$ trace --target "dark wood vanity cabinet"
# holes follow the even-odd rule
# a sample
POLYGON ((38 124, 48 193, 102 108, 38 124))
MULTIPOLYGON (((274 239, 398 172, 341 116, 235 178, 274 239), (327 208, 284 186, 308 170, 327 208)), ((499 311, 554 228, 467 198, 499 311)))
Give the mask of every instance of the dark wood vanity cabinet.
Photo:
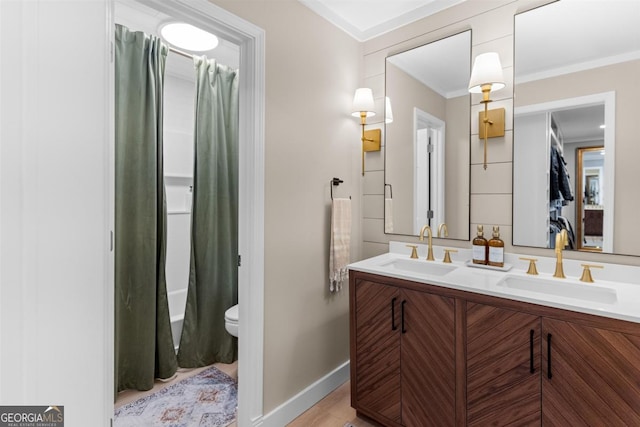
POLYGON ((564 321, 481 304, 467 303, 467 425, 476 426, 516 424, 530 426, 640 426, 640 337, 628 334, 583 325, 579 322, 564 321))
POLYGON ((542 425, 563 426, 640 426, 640 336, 603 328, 586 326, 579 323, 543 318, 542 323, 543 332, 542 341, 543 368, 542 379, 542 425))
POLYGON ((375 414, 398 425, 401 420, 400 336, 399 316, 396 310, 401 291, 395 287, 369 281, 359 281, 355 287, 355 301, 351 301, 352 311, 355 315, 355 333, 351 335, 352 343, 351 371, 352 375, 352 405, 371 414, 375 414))
POLYGON ((541 319, 537 316, 483 304, 467 303, 466 323, 467 405, 467 425, 472 426, 507 425, 540 425, 540 416, 541 383, 540 379, 541 353, 540 341, 541 331, 541 319))
POLYGON ((359 413, 385 426, 496 426, 507 425, 530 426, 640 426, 640 324, 386 277, 350 271, 351 381, 352 405, 359 413))
POLYGON ((455 421, 455 333, 454 316, 455 308, 453 299, 427 293, 398 288, 383 281, 357 280, 351 289, 352 329, 352 405, 365 415, 389 426, 453 426, 455 421))

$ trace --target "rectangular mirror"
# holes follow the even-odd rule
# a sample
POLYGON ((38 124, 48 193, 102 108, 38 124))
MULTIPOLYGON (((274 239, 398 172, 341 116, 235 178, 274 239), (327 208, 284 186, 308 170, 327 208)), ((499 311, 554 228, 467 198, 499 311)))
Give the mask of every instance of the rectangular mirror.
POLYGON ((640 1, 596 0, 591 1, 563 0, 515 15, 513 185, 513 245, 554 248, 556 233, 566 228, 570 238, 569 249, 640 256, 640 231, 635 220, 640 210, 640 194, 635 187, 640 175, 637 160, 640 156, 640 119, 640 1))
POLYGON ((469 240, 470 115, 470 96, 468 90, 471 66, 471 31, 469 30, 386 58, 385 187, 385 234, 418 235, 423 225, 430 225, 435 236, 442 223, 446 224, 447 238, 469 240))

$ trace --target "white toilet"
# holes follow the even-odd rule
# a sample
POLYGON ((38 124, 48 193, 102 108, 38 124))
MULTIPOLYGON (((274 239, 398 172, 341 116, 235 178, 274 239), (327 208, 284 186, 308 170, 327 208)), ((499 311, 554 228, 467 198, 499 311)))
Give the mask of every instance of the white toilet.
POLYGON ((225 312, 225 327, 228 333, 234 337, 238 337, 238 305, 234 305, 225 312))

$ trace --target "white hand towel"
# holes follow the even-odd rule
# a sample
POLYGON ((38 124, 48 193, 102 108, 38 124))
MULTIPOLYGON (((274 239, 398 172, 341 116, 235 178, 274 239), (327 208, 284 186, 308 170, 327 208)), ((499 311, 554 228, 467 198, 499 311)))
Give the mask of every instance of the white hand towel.
POLYGON ((330 285, 330 292, 338 292, 342 287, 343 283, 348 279, 348 273, 347 266, 350 262, 351 213, 351 199, 345 198, 335 198, 332 202, 331 217, 329 269, 330 285))
POLYGON ((385 198, 385 208, 384 215, 385 233, 393 233, 393 200, 390 198, 385 198))

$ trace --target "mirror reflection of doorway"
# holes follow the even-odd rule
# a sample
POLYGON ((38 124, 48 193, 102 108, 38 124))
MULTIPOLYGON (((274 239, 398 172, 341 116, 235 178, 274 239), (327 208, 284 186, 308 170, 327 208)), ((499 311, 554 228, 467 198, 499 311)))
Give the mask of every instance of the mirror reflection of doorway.
POLYGON ((444 222, 445 215, 444 202, 444 158, 445 122, 415 107, 414 115, 414 233, 419 234, 421 227, 426 224, 433 228, 444 222))
POLYGON ((577 184, 576 188, 580 190, 580 195, 577 199, 577 211, 581 219, 577 225, 578 236, 577 245, 578 250, 601 252, 604 245, 604 220, 605 210, 603 189, 604 163, 604 146, 588 147, 578 148, 576 152, 577 160, 577 184))

